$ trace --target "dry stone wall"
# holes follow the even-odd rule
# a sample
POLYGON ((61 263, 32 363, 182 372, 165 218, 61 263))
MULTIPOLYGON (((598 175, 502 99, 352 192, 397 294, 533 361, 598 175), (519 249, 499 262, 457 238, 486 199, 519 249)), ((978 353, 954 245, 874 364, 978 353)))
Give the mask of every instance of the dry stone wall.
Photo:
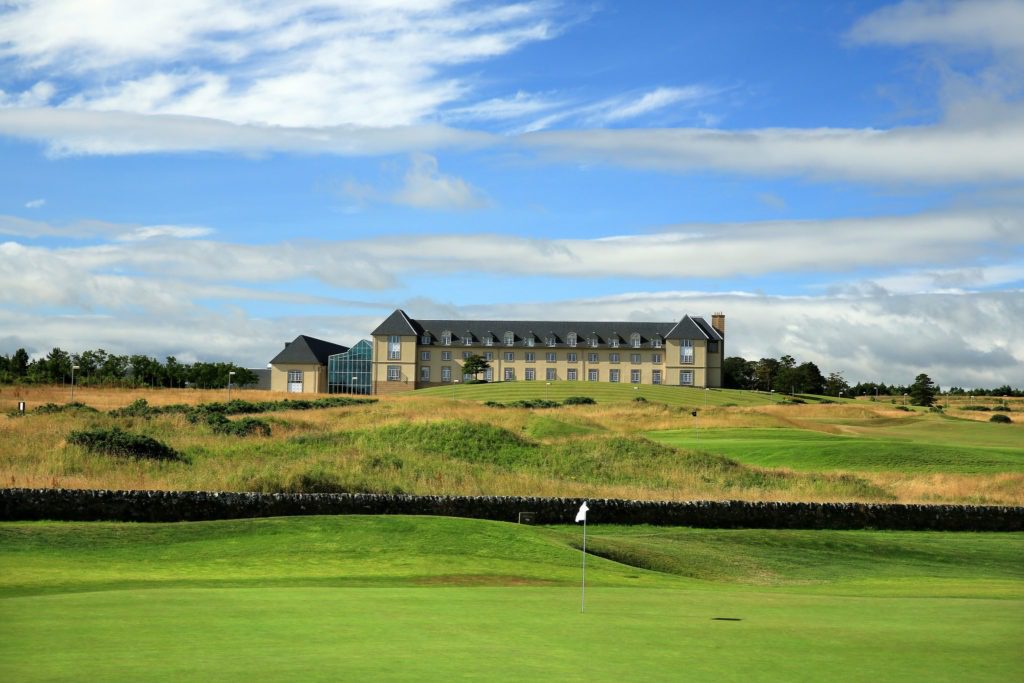
MULTIPOLYGON (((28 520, 169 522, 305 515, 366 514, 436 515, 516 522, 522 513, 531 513, 534 524, 571 524, 582 499, 511 497, 461 497, 360 494, 283 494, 181 491, 131 491, 0 488, 0 521, 28 520)), ((950 531, 1024 531, 1024 507, 845 503, 787 503, 731 501, 697 501, 677 502, 589 499, 588 524, 641 524, 723 528, 935 530, 950 531)))

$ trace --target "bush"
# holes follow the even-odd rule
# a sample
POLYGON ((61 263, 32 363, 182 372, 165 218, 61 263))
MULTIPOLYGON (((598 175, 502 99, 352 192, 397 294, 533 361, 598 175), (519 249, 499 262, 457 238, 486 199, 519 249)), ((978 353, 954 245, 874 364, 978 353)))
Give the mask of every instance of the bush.
POLYGON ((997 405, 992 408, 993 411, 1006 412, 1012 412, 1010 406, 1006 405, 997 405))
POLYGON ((222 414, 215 413, 208 416, 206 421, 215 433, 224 435, 243 436, 255 435, 262 436, 271 436, 271 424, 257 418, 247 417, 236 420, 230 420, 222 414))
POLYGON ((511 407, 515 407, 537 409, 556 408, 561 406, 562 404, 557 401, 555 401, 544 399, 525 399, 510 402, 507 405, 511 407))
POLYGON ((170 447, 150 437, 126 432, 115 427, 110 429, 102 429, 74 431, 67 436, 67 443, 80 446, 91 452, 118 456, 162 460, 177 460, 181 459, 180 455, 170 447))
POLYGON ((563 405, 593 405, 597 403, 593 398, 586 396, 570 396, 563 400, 563 405))
POLYGON ((894 409, 906 412, 912 412, 912 411, 909 407, 902 405, 898 405, 894 407, 896 408, 894 409))
POLYGON ((633 398, 633 402, 640 403, 647 403, 648 401, 645 397, 641 396, 637 396, 633 398))
POLYGON ((138 399, 124 407, 109 411, 108 414, 115 417, 150 417, 161 413, 161 409, 150 406, 146 399, 138 399))
POLYGON ((991 410, 991 408, 987 406, 983 405, 964 405, 959 409, 967 411, 982 411, 987 412, 991 410))
POLYGON ((98 413, 98 410, 80 402, 74 401, 63 405, 52 403, 47 403, 37 407, 32 412, 35 414, 52 414, 72 411, 76 411, 94 413, 98 413))
POLYGON ((1008 424, 1012 423, 1012 419, 1008 415, 1000 414, 995 414, 990 417, 989 421, 995 423, 1008 424))
POLYGON ((503 408, 506 406, 498 401, 489 400, 484 402, 483 406, 494 408, 503 408))

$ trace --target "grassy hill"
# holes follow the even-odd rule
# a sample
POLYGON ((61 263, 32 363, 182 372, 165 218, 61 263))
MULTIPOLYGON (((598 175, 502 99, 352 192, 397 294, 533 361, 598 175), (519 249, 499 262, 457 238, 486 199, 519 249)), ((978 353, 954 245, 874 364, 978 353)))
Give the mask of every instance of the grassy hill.
POLYGON ((476 520, 350 516, 145 525, 44 523, 0 524, 0 666, 7 680, 179 680, 184 679, 323 680, 678 680, 681 671, 696 680, 1014 680, 1021 674, 1024 601, 1024 535, 677 529, 590 526, 587 545, 600 555, 588 557, 587 613, 580 614, 578 527, 529 527, 476 520))

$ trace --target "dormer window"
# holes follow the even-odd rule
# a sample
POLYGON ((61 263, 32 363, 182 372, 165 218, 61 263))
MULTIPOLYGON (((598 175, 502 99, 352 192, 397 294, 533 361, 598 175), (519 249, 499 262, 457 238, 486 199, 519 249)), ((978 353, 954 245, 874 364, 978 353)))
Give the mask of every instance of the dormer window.
POLYGON ((631 344, 632 348, 640 348, 641 344, 641 337, 639 333, 633 333, 631 336, 631 344))
POLYGON ((532 333, 526 337, 525 342, 526 346, 531 348, 534 347, 535 343, 535 338, 533 334, 532 333))
POLYGON ((507 331, 504 335, 504 342, 506 346, 513 346, 515 341, 515 335, 512 331, 507 331))
POLYGON ((493 346, 494 340, 493 334, 489 334, 484 338, 484 342, 485 346, 493 346))
POLYGON ((421 336, 421 344, 425 345, 429 345, 431 342, 431 334, 427 333, 421 336))
POLYGON ((462 339, 465 346, 469 346, 472 345, 473 340, 472 335, 467 333, 462 339))
POLYGON ((590 347, 595 348, 599 345, 599 337, 595 334, 588 339, 588 343, 590 347))
POLYGON ((452 339, 451 330, 446 330, 442 332, 442 344, 446 346, 450 346, 452 339))
POLYGON ((609 344, 610 348, 618 348, 620 340, 617 334, 613 334, 613 335, 609 340, 609 344))
POLYGON ((577 347, 577 334, 574 332, 570 332, 567 336, 567 343, 569 347, 577 347))
POLYGON ((662 348, 662 340, 660 337, 656 337, 651 340, 651 344, 653 348, 662 348))
POLYGON ((555 335, 552 334, 546 337, 546 344, 548 347, 552 347, 556 346, 556 339, 555 335))

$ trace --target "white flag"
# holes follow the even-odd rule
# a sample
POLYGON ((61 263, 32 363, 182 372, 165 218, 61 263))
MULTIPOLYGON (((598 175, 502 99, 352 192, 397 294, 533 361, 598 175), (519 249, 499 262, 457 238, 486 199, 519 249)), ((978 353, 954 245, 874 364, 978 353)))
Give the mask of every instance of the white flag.
POLYGON ((576 524, 582 521, 585 522, 586 520, 587 513, 589 509, 585 501, 581 506, 576 516, 575 520, 576 524))

